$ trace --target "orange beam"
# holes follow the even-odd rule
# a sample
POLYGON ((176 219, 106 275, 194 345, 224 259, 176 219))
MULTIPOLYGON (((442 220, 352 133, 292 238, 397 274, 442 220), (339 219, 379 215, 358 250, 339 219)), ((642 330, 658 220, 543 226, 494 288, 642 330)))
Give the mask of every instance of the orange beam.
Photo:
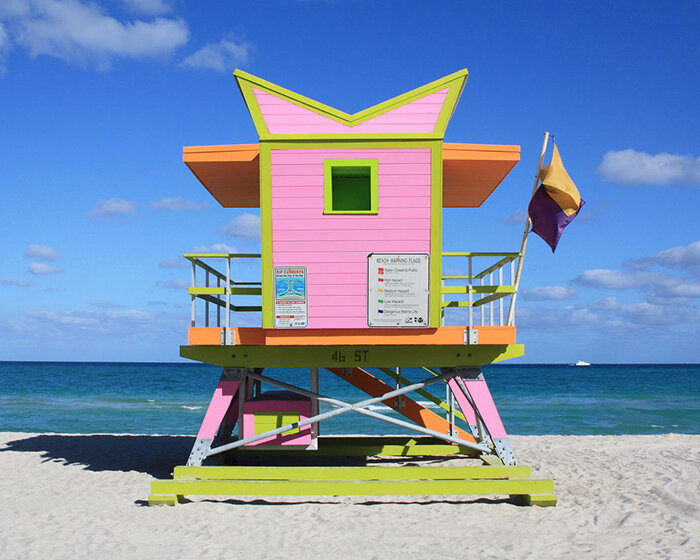
MULTIPOLYGON (((449 326, 429 329, 316 329, 280 330, 245 327, 232 329, 235 345, 298 346, 357 345, 464 345, 464 326, 449 326)), ((477 327, 479 344, 516 344, 516 327, 492 327, 477 327)), ((221 327, 190 327, 188 331, 188 345, 220 345, 221 327)))
MULTIPOLYGON (((395 399, 392 398, 382 402, 400 414, 419 425, 440 433, 449 434, 450 426, 449 422, 403 394, 404 408, 398 408, 395 403, 395 399)), ((343 375, 341 368, 326 368, 331 372, 373 397, 377 397, 395 389, 361 368, 350 368, 350 375, 343 375)), ((475 438, 469 433, 457 427, 457 437, 469 442, 477 443, 475 438)))

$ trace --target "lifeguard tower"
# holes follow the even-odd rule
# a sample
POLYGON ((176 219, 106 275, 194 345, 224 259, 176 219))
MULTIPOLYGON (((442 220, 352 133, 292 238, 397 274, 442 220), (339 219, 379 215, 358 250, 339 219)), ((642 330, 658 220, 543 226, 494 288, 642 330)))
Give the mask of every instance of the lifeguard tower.
POLYGON ((479 208, 519 160, 520 146, 443 143, 444 133, 468 77, 465 69, 351 116, 237 69, 234 74, 259 136, 259 144, 184 147, 184 162, 223 207, 261 209, 261 254, 186 254, 192 266, 191 319, 187 345, 180 347, 182 356, 224 368, 186 465, 175 467, 173 479, 153 481, 149 504, 174 504, 182 495, 515 495, 528 504, 555 505, 553 481, 531 479, 529 467, 518 465, 480 367, 524 354, 513 324, 506 324, 504 308, 515 296, 514 265, 520 253, 442 252, 442 208, 479 208), (404 436, 332 436, 322 431, 324 420, 342 414, 359 414, 390 424, 404 436), (366 392, 368 398, 352 404, 321 392, 318 382, 332 374, 366 392), (397 465, 329 466, 321 460, 332 456, 393 457, 397 465), (472 458, 469 466, 406 466, 402 461, 434 456, 472 458), (274 368, 309 368, 307 386, 292 385, 274 368), (260 277, 249 282, 237 276, 237 267, 249 259, 260 259, 260 277), (260 326, 236 326, 236 312, 261 311, 260 326), (461 308, 465 325, 444 326, 445 308, 461 308), (425 389, 436 383, 445 386, 445 400, 425 389), (315 459, 315 466, 291 466, 299 456, 315 459), (432 411, 410 397, 411 393, 435 404, 432 411), (384 403, 396 414, 379 413, 373 405, 384 403), (277 458, 276 466, 258 464, 271 455, 277 458), (257 457, 258 466, 246 466, 243 458, 257 457))

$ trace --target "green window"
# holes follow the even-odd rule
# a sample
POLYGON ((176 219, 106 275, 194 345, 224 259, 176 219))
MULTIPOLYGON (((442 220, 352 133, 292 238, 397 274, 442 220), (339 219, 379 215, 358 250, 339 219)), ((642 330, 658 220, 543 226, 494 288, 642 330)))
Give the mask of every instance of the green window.
POLYGON ((377 160, 367 159, 324 160, 324 214, 378 214, 377 160))

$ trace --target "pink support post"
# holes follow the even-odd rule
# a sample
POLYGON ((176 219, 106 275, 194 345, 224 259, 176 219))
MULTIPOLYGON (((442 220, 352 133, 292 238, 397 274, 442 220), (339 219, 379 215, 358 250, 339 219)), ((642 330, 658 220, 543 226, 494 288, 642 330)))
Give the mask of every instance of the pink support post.
POLYGON ((506 438, 507 435, 485 380, 483 379, 463 379, 466 388, 469 393, 480 416, 489 434, 493 438, 506 438))
POLYGON ((456 400, 470 427, 477 424, 475 413, 471 405, 456 381, 453 379, 449 379, 448 385, 456 400))
MULTIPOLYGON (((216 435, 222 422, 225 418, 240 384, 240 381, 231 381, 221 380, 218 385, 213 395, 197 436, 198 439, 213 439, 216 435)), ((235 412, 237 417, 238 411, 235 412)))

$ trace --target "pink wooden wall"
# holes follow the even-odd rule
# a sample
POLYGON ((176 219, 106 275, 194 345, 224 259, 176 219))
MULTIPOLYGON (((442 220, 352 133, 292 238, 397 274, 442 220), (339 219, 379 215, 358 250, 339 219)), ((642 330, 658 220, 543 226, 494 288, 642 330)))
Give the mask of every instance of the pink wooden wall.
POLYGON ((271 155, 271 200, 273 266, 306 266, 308 271, 309 309, 309 328, 366 328, 367 255, 372 252, 409 252, 430 253, 430 190, 431 170, 429 149, 353 149, 309 150, 272 150, 271 155), (324 159, 355 159, 378 159, 378 215, 324 215, 324 159))
POLYGON ((352 127, 346 125, 294 104, 286 100, 254 88, 253 90, 269 132, 273 134, 345 133, 380 133, 433 132, 448 91, 444 89, 397 108, 352 127))

